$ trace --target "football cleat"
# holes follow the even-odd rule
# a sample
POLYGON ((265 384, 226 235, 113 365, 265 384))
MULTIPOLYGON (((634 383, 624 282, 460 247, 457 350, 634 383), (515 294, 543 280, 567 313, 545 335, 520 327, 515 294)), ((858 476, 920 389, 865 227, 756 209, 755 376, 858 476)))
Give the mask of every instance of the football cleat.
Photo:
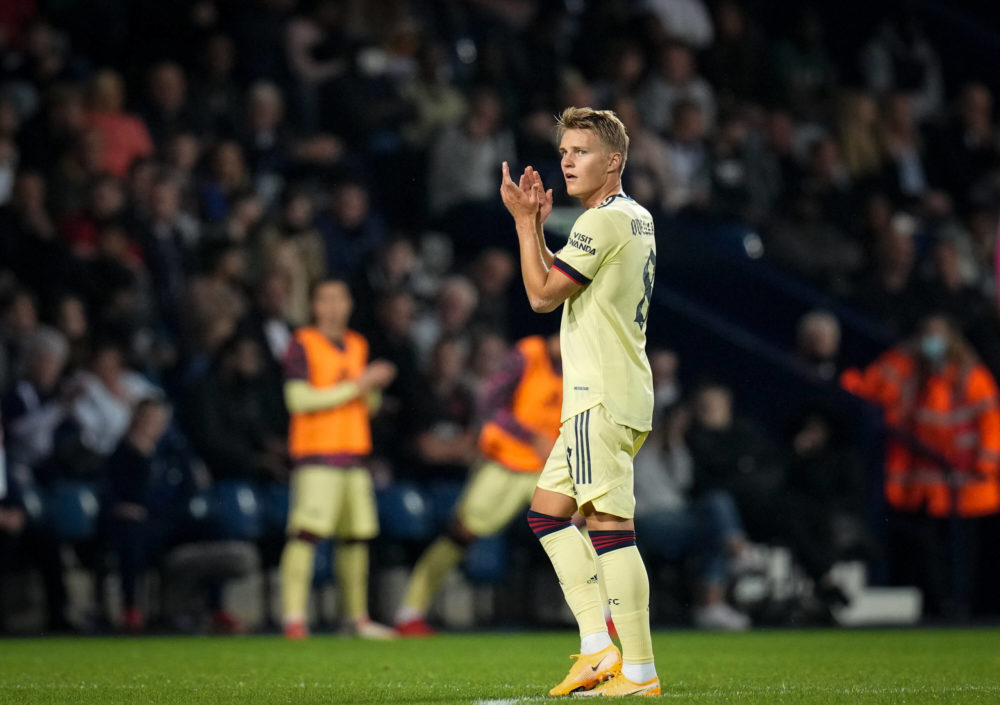
POLYGON ((399 636, 395 629, 379 623, 375 622, 368 617, 362 617, 349 622, 345 630, 347 634, 355 636, 362 639, 371 640, 380 640, 382 641, 395 639, 399 636))
POLYGON ((636 683, 630 680, 619 670, 610 679, 590 690, 574 693, 578 696, 591 697, 602 697, 645 696, 653 697, 662 695, 659 679, 654 678, 644 683, 636 683))
POLYGON ((430 626, 424 618, 417 618, 397 622, 395 625, 396 632, 401 636, 406 637, 417 637, 432 636, 438 632, 430 626))
POLYGON ((214 612, 211 617, 210 628, 213 633, 219 634, 238 635, 247 633, 247 627, 243 622, 225 610, 219 609, 214 612))
POLYGON ((285 621, 283 632, 284 639, 293 640, 304 640, 310 635, 306 623, 302 620, 285 621))
POLYGON ((620 670, 621 662, 620 652, 615 645, 611 644, 598 653, 582 655, 578 654, 570 656, 576 661, 563 681, 549 691, 549 696, 562 696, 589 690, 613 677, 620 670))

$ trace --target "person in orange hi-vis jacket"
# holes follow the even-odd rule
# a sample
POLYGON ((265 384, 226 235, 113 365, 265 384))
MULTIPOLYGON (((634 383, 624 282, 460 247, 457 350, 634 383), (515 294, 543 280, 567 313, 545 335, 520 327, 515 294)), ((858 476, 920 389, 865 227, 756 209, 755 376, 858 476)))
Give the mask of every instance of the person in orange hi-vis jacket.
POLYGON ((894 581, 915 584, 924 589, 928 613, 962 612, 967 608, 978 549, 981 521, 1000 512, 1000 410, 996 381, 949 318, 937 314, 924 317, 912 338, 886 351, 863 371, 849 370, 840 377, 843 388, 882 407, 889 432, 885 461, 885 495, 891 510, 889 519, 890 561, 894 581))

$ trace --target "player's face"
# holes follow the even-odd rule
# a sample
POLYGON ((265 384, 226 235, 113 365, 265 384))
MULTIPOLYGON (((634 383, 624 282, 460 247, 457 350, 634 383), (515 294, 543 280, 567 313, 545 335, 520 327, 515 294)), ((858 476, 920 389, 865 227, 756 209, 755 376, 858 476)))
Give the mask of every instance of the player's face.
POLYGON ((584 199, 589 195, 604 189, 617 172, 617 160, 594 132, 587 130, 570 129, 565 132, 560 143, 561 166, 569 195, 578 198, 584 199))
POLYGON ((318 286, 314 294, 312 305, 314 318, 318 326, 324 327, 345 328, 349 319, 354 305, 348 286, 341 282, 327 282, 318 286))

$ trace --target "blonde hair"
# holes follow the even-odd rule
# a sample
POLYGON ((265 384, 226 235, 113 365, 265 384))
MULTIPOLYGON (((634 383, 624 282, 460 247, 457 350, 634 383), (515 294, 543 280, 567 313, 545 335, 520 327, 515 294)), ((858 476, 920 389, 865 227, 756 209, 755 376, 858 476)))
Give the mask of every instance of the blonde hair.
POLYGON ((844 95, 841 100, 838 122, 838 140, 844 162, 850 175, 854 177, 864 177, 879 172, 883 163, 883 151, 878 126, 874 124, 866 124, 863 114, 866 108, 870 108, 877 118, 877 107, 874 100, 868 95, 861 92, 853 91, 844 95))
POLYGON ((628 155, 629 137, 623 123, 612 110, 597 110, 587 107, 570 107, 565 109, 557 119, 557 138, 560 142, 567 130, 587 130, 595 133, 603 145, 611 151, 621 153, 622 159, 619 174, 623 170, 628 155))

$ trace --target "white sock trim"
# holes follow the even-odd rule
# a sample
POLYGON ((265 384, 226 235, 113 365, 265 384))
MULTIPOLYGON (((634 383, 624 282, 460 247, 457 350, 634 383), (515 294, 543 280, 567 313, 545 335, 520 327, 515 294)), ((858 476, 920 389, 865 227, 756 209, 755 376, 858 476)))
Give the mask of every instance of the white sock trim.
POLYGON ((425 615, 421 611, 409 606, 401 606, 397 612, 395 619, 396 624, 425 618, 425 615))
POLYGON ((607 631, 604 631, 592 634, 581 637, 581 643, 580 652, 585 655, 597 653, 605 649, 613 643, 607 631))
POLYGON ((622 674, 629 680, 635 683, 644 683, 657 678, 654 662, 650 662, 637 664, 622 664, 622 674))

